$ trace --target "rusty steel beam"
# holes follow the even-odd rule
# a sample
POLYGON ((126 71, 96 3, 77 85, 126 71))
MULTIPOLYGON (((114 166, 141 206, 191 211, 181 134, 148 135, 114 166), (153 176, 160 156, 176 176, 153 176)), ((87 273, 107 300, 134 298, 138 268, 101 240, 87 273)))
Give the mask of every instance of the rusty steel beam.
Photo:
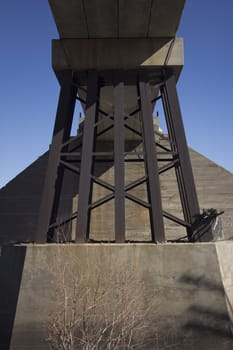
POLYGON ((200 213, 199 205, 192 170, 184 128, 177 94, 175 78, 172 76, 164 81, 164 85, 161 86, 162 99, 168 130, 171 147, 174 153, 176 153, 179 161, 175 166, 178 186, 185 220, 190 225, 187 229, 188 236, 191 240, 192 232, 192 227, 200 213))
POLYGON ((163 222, 161 197, 159 177, 154 132, 152 109, 150 87, 147 76, 144 70, 139 73, 139 89, 142 124, 143 140, 144 149, 145 153, 145 168, 148 176, 147 185, 148 200, 151 205, 149 210, 150 212, 150 216, 152 239, 155 242, 165 242, 164 224, 163 222))
POLYGON ((124 160, 124 99, 124 91, 123 72, 116 71, 114 74, 114 170, 115 192, 115 240, 117 243, 121 243, 125 242, 125 199, 124 160))
POLYGON ((97 71, 93 70, 88 72, 88 80, 87 97, 86 104, 84 128, 83 134, 82 153, 80 171, 79 190, 78 213, 77 217, 76 236, 76 241, 84 243, 89 239, 90 211, 89 205, 91 200, 92 190, 92 162, 95 139, 95 124, 97 115, 98 103, 98 93, 99 89, 98 82, 98 76, 97 71))
MULTIPOLYGON (((61 148, 65 141, 69 138, 71 129, 74 111, 77 92, 77 88, 72 83, 73 75, 72 71, 63 72, 62 81, 54 128, 51 146, 49 154, 48 164, 45 179, 40 207, 37 228, 35 235, 35 243, 47 243, 47 235, 50 225, 54 222, 57 215, 64 171, 63 165, 60 164, 60 154, 61 148)), ((53 235, 52 230, 49 235, 53 235)), ((50 237, 51 240, 54 237, 50 237)))

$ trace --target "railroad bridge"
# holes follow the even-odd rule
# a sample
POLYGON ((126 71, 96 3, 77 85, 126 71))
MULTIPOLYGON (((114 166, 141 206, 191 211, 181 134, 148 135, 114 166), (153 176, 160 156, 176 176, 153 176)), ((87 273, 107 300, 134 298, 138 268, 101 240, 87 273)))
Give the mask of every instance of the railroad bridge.
MULTIPOLYGON (((129 285, 125 306, 135 305, 132 311, 148 310, 143 320, 145 332, 130 330, 137 336, 132 341, 141 343, 140 349, 177 348, 187 350, 205 349, 232 350, 232 329, 233 281, 232 259, 233 175, 188 147, 186 139, 176 87, 183 65, 183 39, 175 37, 185 2, 181 0, 50 0, 49 2, 60 37, 52 41, 52 65, 60 86, 60 93, 50 149, 0 191, 0 280, 0 349, 5 350, 49 350, 48 327, 52 320, 70 320, 68 312, 74 301, 83 308, 87 303, 79 304, 83 294, 77 292, 72 283, 76 280, 81 291, 88 290, 88 297, 100 290, 103 295, 107 294, 107 303, 95 304, 95 310, 101 307, 103 313, 98 315, 99 324, 91 317, 91 328, 97 327, 121 308, 120 304, 114 309, 118 294, 129 285), (166 134, 160 130, 158 118, 153 115, 158 103, 162 106, 167 128, 166 134), (201 215, 199 206, 224 211, 221 226, 213 210, 201 215), (59 299, 64 291, 70 302, 70 290, 75 292, 76 299, 67 304, 59 299), (77 103, 82 107, 84 118, 77 118, 77 103), (79 128, 74 136, 71 131, 74 122, 79 128), (135 291, 143 292, 139 299, 135 291)), ((62 331, 68 329, 65 322, 62 331)))

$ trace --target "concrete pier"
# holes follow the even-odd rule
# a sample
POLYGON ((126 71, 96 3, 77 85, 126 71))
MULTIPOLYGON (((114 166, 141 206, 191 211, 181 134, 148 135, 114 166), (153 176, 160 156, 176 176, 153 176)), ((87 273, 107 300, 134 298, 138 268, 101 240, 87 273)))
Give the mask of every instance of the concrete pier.
MULTIPOLYGON (((177 349, 194 350, 228 350, 232 349, 233 343, 231 328, 233 293, 233 269, 232 265, 233 251, 233 242, 183 244, 136 244, 56 245, 34 245, 18 246, 13 249, 20 251, 26 251, 22 278, 18 300, 10 350, 45 350, 49 348, 46 340, 48 336, 48 323, 56 304, 56 292, 55 283, 59 278, 58 270, 62 267, 61 274, 65 265, 70 267, 69 273, 79 277, 83 285, 91 282, 91 289, 95 291, 98 274, 101 270, 101 286, 104 290, 111 288, 114 296, 114 286, 119 288, 119 269, 124 273, 130 273, 134 280, 145 287, 141 302, 149 304, 149 312, 147 316, 151 326, 149 334, 151 346, 145 345, 145 349, 164 349, 168 346, 178 345, 177 349)), ((109 305, 110 310, 115 299, 109 305)))

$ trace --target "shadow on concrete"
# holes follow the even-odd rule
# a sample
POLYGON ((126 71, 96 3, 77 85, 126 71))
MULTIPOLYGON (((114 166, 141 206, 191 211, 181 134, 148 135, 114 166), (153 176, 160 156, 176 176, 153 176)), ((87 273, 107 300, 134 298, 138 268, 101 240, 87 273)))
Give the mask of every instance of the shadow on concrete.
POLYGON ((10 350, 10 345, 17 304, 19 293, 26 252, 26 247, 5 246, 1 248, 0 265, 0 279, 1 283, 0 294, 0 350, 10 350))
POLYGON ((207 335, 221 337, 227 339, 233 339, 230 325, 230 321, 227 313, 216 311, 210 310, 204 307, 193 306, 188 310, 192 316, 193 320, 185 324, 184 329, 199 333, 204 333, 207 335))
MULTIPOLYGON (((196 333, 200 335, 201 332, 207 336, 213 337, 221 337, 225 339, 225 340, 228 339, 233 341, 232 334, 230 328, 228 329, 223 325, 222 324, 222 329, 217 326, 215 326, 209 325, 202 321, 202 322, 196 321, 198 322, 189 322, 182 328, 187 331, 191 331, 195 334, 196 333)), ((200 310, 200 314, 202 312, 201 308, 200 310)))
POLYGON ((19 242, 29 242, 33 240, 38 214, 45 173, 47 165, 48 151, 39 158, 18 175, 5 186, 0 189, 0 245, 7 245, 19 242))
POLYGON ((188 275, 183 275, 179 280, 179 282, 187 284, 194 286, 192 287, 200 288, 203 290, 210 290, 210 291, 223 293, 223 286, 217 284, 203 276, 196 277, 188 275))
POLYGON ((200 277, 185 275, 180 278, 180 282, 187 284, 192 286, 192 293, 194 293, 194 304, 188 308, 187 312, 189 316, 183 327, 184 332, 199 336, 202 334, 207 340, 209 336, 210 339, 218 341, 230 341, 232 347, 233 345, 233 341, 232 326, 226 302, 226 297, 223 286, 220 281, 219 284, 208 279, 202 276, 200 277), (199 298, 198 304, 195 305, 195 297, 199 298), (203 291, 206 296, 200 296, 203 291), (210 303, 207 299, 208 295, 211 301, 210 303), (201 294, 195 296, 196 292, 201 294))

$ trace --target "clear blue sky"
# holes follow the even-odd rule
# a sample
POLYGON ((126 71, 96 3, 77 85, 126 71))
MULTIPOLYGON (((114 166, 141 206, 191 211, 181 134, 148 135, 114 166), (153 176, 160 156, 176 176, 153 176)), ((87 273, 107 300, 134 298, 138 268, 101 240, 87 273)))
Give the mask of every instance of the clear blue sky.
MULTIPOLYGON (((59 91, 59 87, 51 67, 51 59, 50 40, 58 36, 47 0, 30 1, 26 0, 2 0, 0 4, 0 35, 1 39, 0 76, 0 188, 4 185, 35 160, 48 148, 51 138, 59 91)), ((224 0, 220 2, 208 0, 187 0, 180 25, 178 35, 185 38, 185 65, 178 86, 180 101, 186 132, 187 139, 190 146, 233 173, 233 42, 232 38, 233 30, 233 0, 224 0)))

